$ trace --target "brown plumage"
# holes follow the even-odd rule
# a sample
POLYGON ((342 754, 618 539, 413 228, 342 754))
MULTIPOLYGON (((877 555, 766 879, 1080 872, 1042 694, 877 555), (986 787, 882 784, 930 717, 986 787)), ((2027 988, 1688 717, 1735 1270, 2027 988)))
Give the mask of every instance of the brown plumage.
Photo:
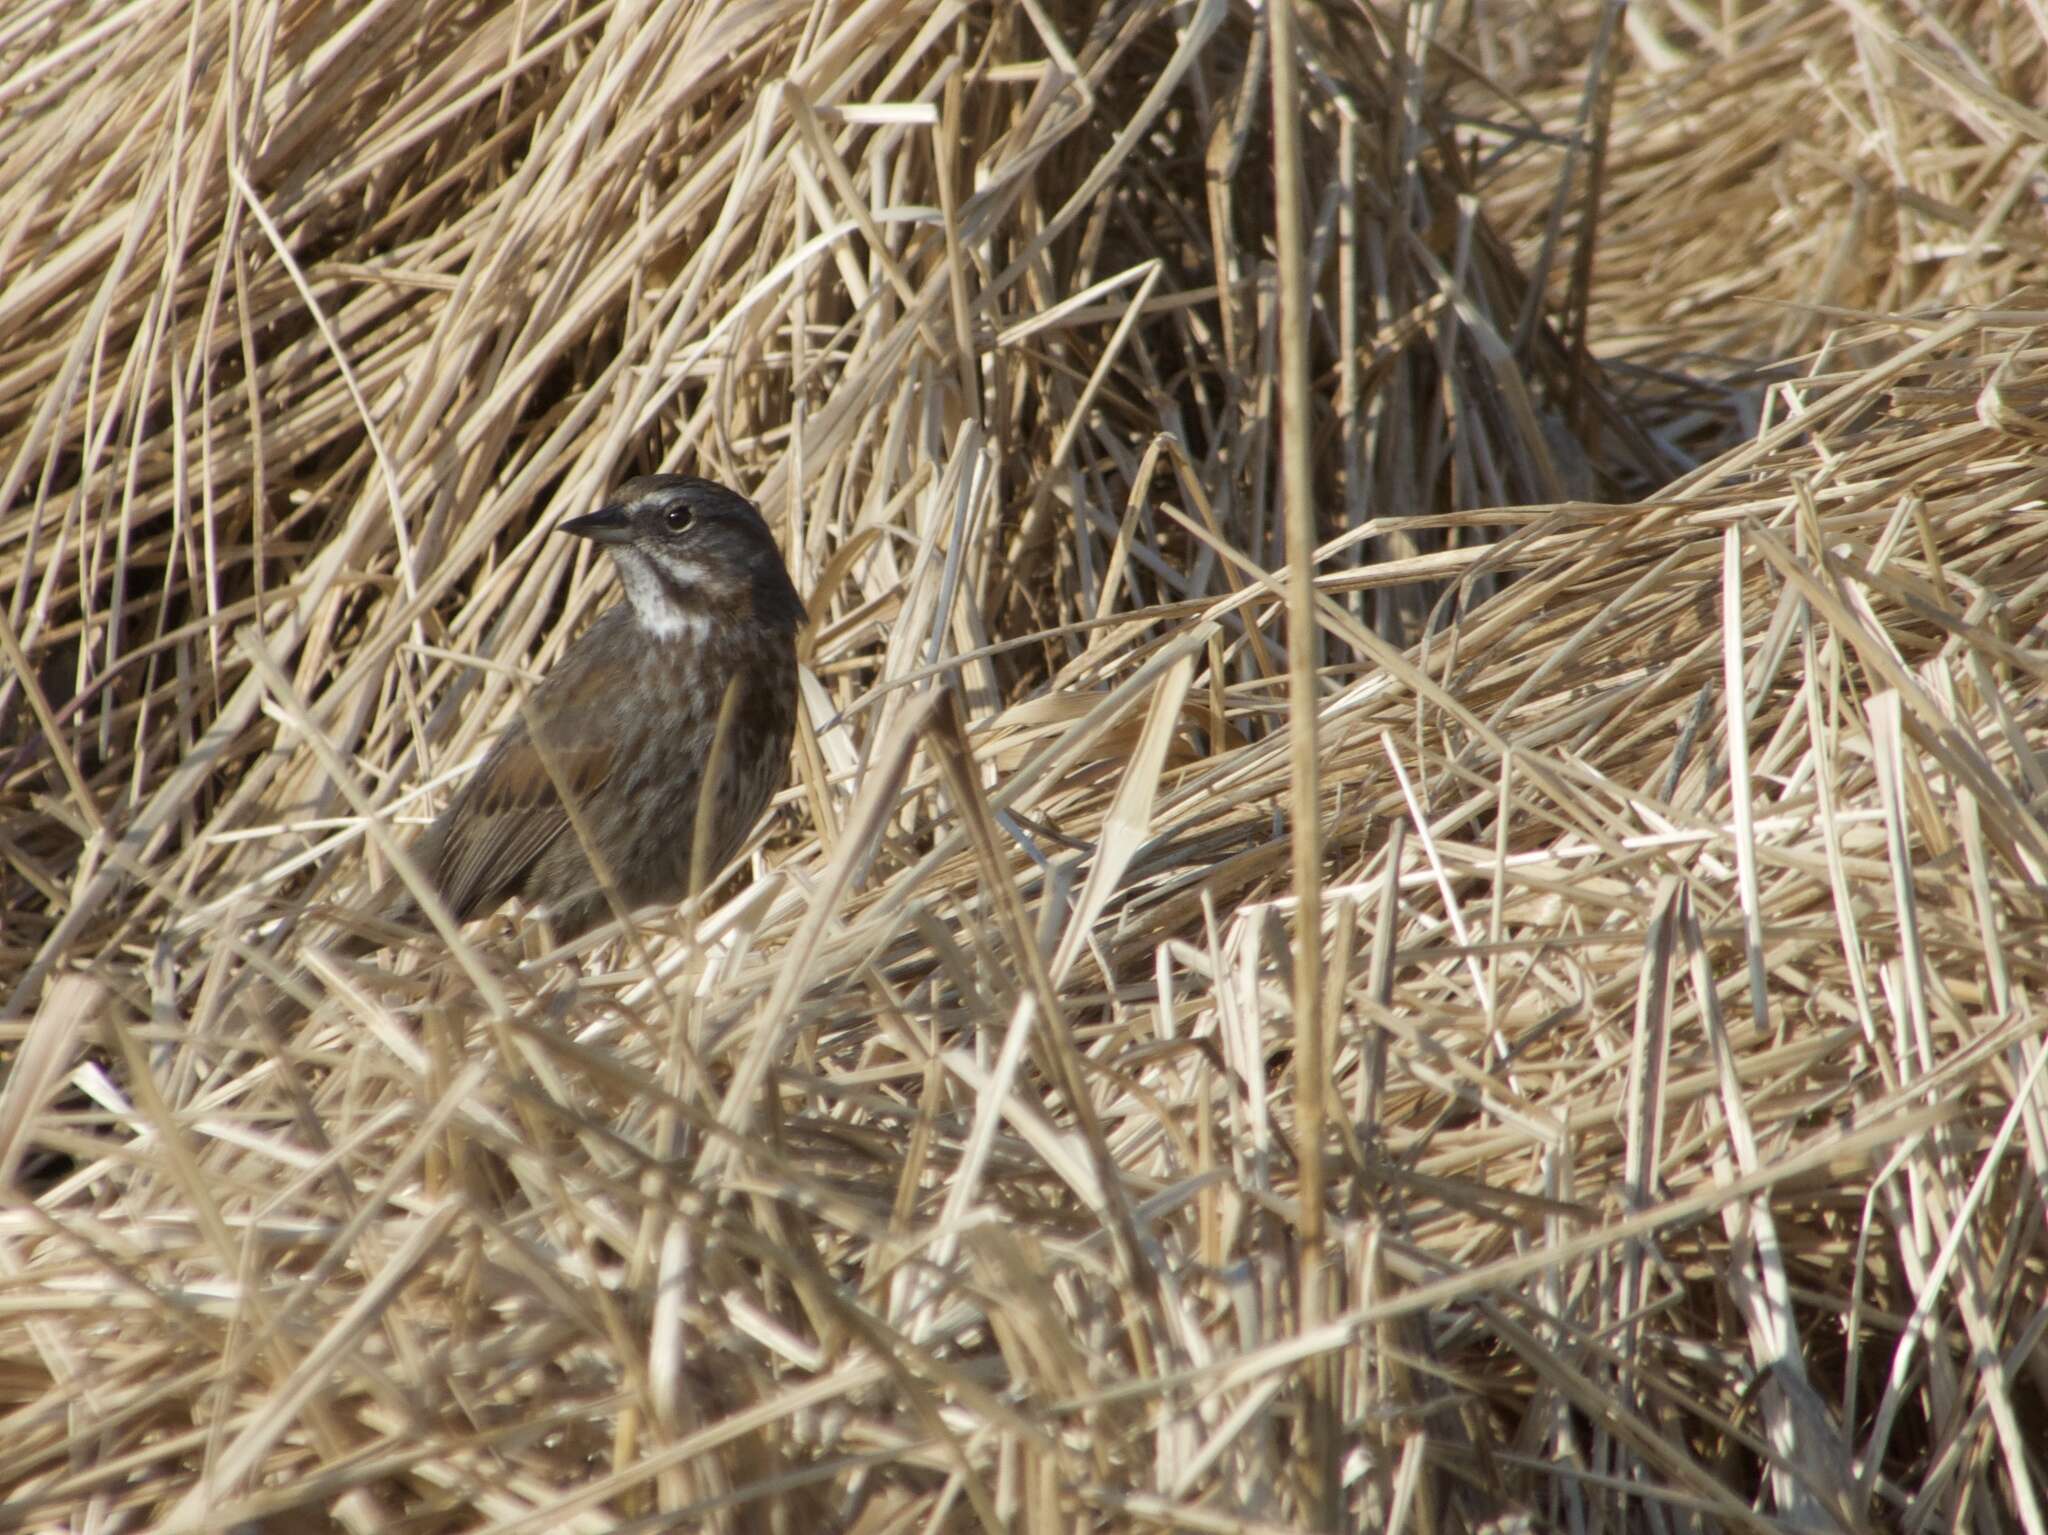
MULTIPOLYGON (((713 874, 734 854, 786 778, 796 710, 796 634, 804 613, 766 522, 748 500, 703 479, 659 474, 629 481, 603 509, 564 523, 561 530, 605 545, 628 599, 606 611, 545 676, 476 771, 409 850, 457 922, 483 915, 514 895, 545 911, 558 935, 572 938, 608 918, 607 881, 624 909, 679 900, 690 893, 702 778, 711 759, 728 688, 732 697, 701 858, 703 874, 713 874), (577 807, 574 826, 556 784, 577 807)), ((373 902, 386 922, 418 926, 418 905, 403 893, 373 902)))

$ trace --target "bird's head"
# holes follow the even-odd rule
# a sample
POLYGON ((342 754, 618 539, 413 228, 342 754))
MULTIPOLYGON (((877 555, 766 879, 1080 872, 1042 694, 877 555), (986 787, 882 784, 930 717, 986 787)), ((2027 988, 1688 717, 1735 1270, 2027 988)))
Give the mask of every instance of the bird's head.
POLYGON ((612 557, 631 606, 642 628, 660 639, 707 633, 713 622, 736 619, 794 630, 804 613, 769 527, 752 502, 713 481, 677 475, 651 475, 626 482, 603 508, 562 523, 559 530, 603 544, 612 557))

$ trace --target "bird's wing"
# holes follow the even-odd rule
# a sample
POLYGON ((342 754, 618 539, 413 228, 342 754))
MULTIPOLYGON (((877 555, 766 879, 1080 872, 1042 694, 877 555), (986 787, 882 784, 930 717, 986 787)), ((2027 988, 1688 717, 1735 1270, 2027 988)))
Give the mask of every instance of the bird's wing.
POLYGON ((588 804, 612 774, 615 752, 611 739, 569 728, 558 714, 542 724, 546 761, 523 719, 510 726, 444 816, 446 832, 439 844, 438 887, 456 921, 464 921, 493 907, 519 889, 537 859, 571 825, 556 784, 577 804, 588 804))
POLYGON ((561 806, 561 793, 577 804, 589 804, 611 775, 616 755, 616 719, 604 701, 614 690, 604 672, 604 649, 593 629, 538 688, 440 819, 438 853, 440 895, 457 921, 469 921, 516 893, 543 852, 569 828, 569 815, 561 806))

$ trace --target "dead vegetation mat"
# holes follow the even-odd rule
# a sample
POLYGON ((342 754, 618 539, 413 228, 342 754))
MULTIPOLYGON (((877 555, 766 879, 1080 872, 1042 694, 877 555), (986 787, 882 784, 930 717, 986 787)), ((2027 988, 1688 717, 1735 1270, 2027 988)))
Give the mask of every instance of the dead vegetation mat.
POLYGON ((2047 1412, 2048 306, 2041 298, 2048 24, 2038 7, 1676 6, 1297 8, 1305 269, 1277 262, 1273 58, 1266 12, 1221 0, 276 4, 21 6, 0 22, 0 1174, 0 1527, 73 1530, 2042 1529, 2047 1412), (512 911, 471 926, 462 947, 330 959, 310 918, 381 873, 380 837, 420 823, 614 586, 553 524, 651 467, 709 473, 758 498, 807 597, 805 713, 790 792, 711 902, 560 953, 512 911), (1287 611, 1279 314, 1290 284, 1308 302, 1316 605, 1287 611), (1299 817, 1288 711, 1315 708, 1320 797, 1299 817), (251 996, 296 972, 308 1016, 271 1030, 251 996), (1289 692, 1289 644, 1314 618, 1314 698, 1289 692), (1291 872, 1304 836, 1324 873, 1305 910, 1291 872), (1299 943, 1320 946, 1321 994, 1297 986, 1299 943))

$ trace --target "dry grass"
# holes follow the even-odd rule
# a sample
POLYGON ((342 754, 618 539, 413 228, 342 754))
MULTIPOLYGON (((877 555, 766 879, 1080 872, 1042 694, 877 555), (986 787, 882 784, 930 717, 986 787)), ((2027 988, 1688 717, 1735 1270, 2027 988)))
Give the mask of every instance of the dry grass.
POLYGON ((1597 5, 1301 12, 1302 277, 1282 265, 1265 22, 1223 0, 965 5, 942 0, 70 7, 44 0, 0 20, 0 754, 0 1527, 69 1530, 2046 1529, 2048 1055, 2048 304, 2040 296, 2048 18, 2035 7, 1722 6, 1641 5, 1610 35, 1597 5), (360 889, 612 587, 551 525, 649 466, 688 466, 750 488, 778 527, 813 616, 796 784, 722 906, 563 955, 500 913, 460 953, 326 960, 303 913, 360 889), (1289 306, 1304 310, 1315 601, 1290 603, 1282 417, 1289 306), (318 986, 302 1028, 266 1033, 251 979, 303 966, 318 986), (1320 712, 1312 759, 1289 711, 1306 683, 1320 712), (1322 889, 1302 910, 1297 833, 1322 889))

